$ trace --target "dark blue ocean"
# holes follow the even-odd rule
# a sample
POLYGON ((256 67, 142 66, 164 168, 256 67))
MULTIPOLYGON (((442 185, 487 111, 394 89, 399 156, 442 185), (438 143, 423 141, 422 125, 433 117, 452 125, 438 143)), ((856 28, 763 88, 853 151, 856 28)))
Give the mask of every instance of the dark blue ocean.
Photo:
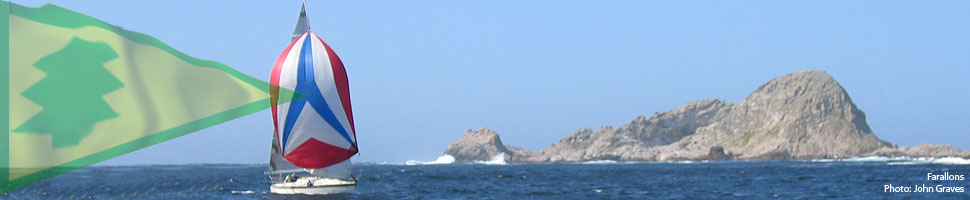
POLYGON ((720 162, 666 163, 625 163, 603 162, 563 164, 517 164, 497 165, 475 164, 417 165, 359 164, 353 172, 359 176, 359 185, 355 193, 341 196, 316 197, 296 196, 280 196, 267 193, 270 180, 263 174, 266 165, 240 165, 218 164, 186 165, 105 166, 88 167, 0 195, 1 199, 885 199, 970 199, 970 191, 953 193, 893 193, 883 192, 886 184, 914 187, 915 185, 959 187, 970 189, 970 181, 927 181, 927 173, 970 175, 970 165, 880 161, 869 162, 822 161, 790 162, 777 162, 725 161, 720 162))

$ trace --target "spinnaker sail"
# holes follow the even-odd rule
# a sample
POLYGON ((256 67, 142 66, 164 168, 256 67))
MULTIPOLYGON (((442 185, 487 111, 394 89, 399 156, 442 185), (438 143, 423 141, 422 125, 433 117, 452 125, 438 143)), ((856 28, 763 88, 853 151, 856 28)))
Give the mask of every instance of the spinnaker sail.
POLYGON ((350 158, 358 152, 347 76, 343 64, 331 48, 318 36, 310 30, 304 3, 291 42, 283 51, 274 64, 270 80, 271 86, 271 96, 274 133, 270 163, 270 171, 292 171, 301 169, 314 175, 326 177, 345 178, 350 177, 351 165, 350 158), (293 94, 280 94, 280 87, 297 92, 293 94), (293 98, 288 103, 280 100, 288 98, 293 98), (301 95, 290 97, 283 97, 279 95, 301 95))

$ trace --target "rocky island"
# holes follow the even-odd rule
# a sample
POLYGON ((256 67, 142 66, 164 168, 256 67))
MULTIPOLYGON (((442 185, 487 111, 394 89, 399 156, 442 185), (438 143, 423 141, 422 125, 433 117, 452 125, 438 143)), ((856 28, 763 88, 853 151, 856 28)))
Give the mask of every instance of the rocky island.
POLYGON ((845 89, 831 76, 824 71, 811 70, 791 73, 774 79, 762 85, 738 104, 728 104, 718 99, 702 100, 688 103, 680 107, 648 117, 641 116, 620 127, 601 127, 597 129, 580 129, 547 148, 538 152, 503 144, 497 133, 488 129, 469 130, 448 146, 444 153, 455 157, 457 162, 466 162, 488 160, 494 156, 503 154, 507 162, 577 162, 599 160, 640 161, 719 160, 793 160, 830 159, 869 156, 902 157, 939 157, 950 156, 970 158, 970 151, 963 151, 948 145, 921 144, 911 148, 899 146, 879 139, 867 124, 865 114, 852 101, 845 89))

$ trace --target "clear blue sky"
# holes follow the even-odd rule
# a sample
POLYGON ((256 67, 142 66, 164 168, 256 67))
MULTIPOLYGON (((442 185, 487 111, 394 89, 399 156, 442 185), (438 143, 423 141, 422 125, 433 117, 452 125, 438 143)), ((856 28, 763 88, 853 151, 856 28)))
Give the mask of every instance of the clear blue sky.
MULTIPOLYGON (((361 152, 356 161, 379 161, 432 160, 467 129, 486 127, 498 131, 505 143, 539 151, 577 129, 624 125, 637 116, 663 112, 693 100, 719 98, 735 104, 765 81, 797 70, 816 69, 828 71, 848 90, 855 103, 866 112, 870 126, 881 139, 908 146, 924 143, 950 144, 963 149, 970 149, 970 16, 969 1, 930 2, 926 1, 808 1, 792 3, 785 1, 702 2, 598 1, 581 2, 529 1, 452 2, 448 1, 309 1, 311 28, 332 46, 347 66, 361 152)), ((301 4, 295 1, 59 1, 53 3, 138 32, 149 34, 191 56, 219 61, 251 75, 268 81, 271 65, 288 42, 301 4)), ((272 131, 269 111, 264 111, 101 163, 111 165, 201 163, 266 163, 272 131)), ((19 4, 37 7, 44 2, 15 0, 19 4)))

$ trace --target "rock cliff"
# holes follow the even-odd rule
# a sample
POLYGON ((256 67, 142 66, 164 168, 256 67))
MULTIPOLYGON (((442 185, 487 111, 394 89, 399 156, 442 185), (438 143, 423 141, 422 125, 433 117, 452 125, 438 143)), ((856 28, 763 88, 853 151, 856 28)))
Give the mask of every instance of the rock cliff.
POLYGON ((444 153, 449 155, 453 155, 457 162, 485 161, 492 158, 492 156, 505 152, 507 157, 509 155, 509 151, 500 139, 497 133, 488 129, 483 128, 476 130, 469 130, 458 139, 452 142, 446 149, 444 153))
POLYGON ((953 147, 927 144, 910 148, 902 147, 880 140, 867 124, 865 114, 854 104, 846 91, 833 77, 822 71, 811 70, 792 73, 766 82, 738 104, 726 104, 723 100, 714 99, 695 101, 663 113, 657 113, 649 117, 641 116, 620 127, 601 127, 597 129, 579 129, 543 151, 535 152, 502 144, 496 132, 486 129, 470 130, 448 146, 445 153, 456 157, 459 162, 486 160, 500 153, 505 153, 507 162, 574 162, 596 160, 661 161, 670 160, 721 160, 726 159, 775 160, 837 158, 872 155, 885 156, 937 157, 948 156, 970 157, 970 151, 962 151, 953 147))

